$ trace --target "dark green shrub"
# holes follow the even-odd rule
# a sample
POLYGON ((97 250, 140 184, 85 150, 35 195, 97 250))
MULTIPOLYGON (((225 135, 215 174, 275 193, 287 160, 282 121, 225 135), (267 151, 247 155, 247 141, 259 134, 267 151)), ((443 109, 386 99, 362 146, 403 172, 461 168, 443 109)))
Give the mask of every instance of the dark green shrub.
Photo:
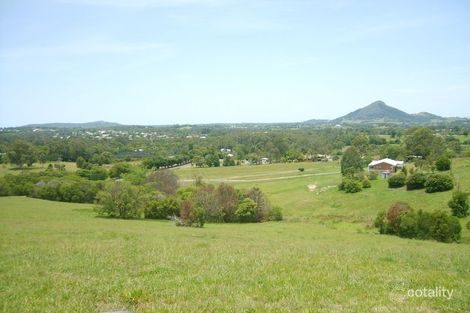
POLYGON ((303 168, 298 168, 299 173, 300 172, 304 172, 306 170, 303 168))
POLYGON ((341 190, 345 192, 346 193, 353 193, 360 192, 362 189, 362 185, 361 181, 356 179, 350 178, 343 178, 343 179, 340 185, 339 186, 339 190, 341 190))
POLYGON ((411 211, 401 216, 399 225, 398 230, 398 234, 400 237, 409 238, 416 238, 418 234, 418 216, 412 211, 411 211))
POLYGON ((454 187, 452 178, 448 175, 444 174, 431 174, 427 179, 425 183, 426 192, 428 193, 439 192, 450 190, 454 187))
POLYGON ((400 172, 395 174, 388 179, 388 187, 391 188, 399 188, 404 186, 406 181, 406 175, 402 172, 400 172))
POLYGON ((366 178, 365 177, 362 181, 362 188, 371 188, 371 182, 366 178))
POLYGON ((431 229, 432 217, 430 213, 419 210, 417 214, 417 238, 423 240, 432 238, 431 237, 431 229))
POLYGON ((469 201, 468 194, 464 192, 457 190, 453 193, 452 199, 448 202, 448 206, 451 208, 452 214, 453 215, 457 217, 465 217, 469 215, 469 201))
POLYGON ((458 219, 454 216, 450 216, 445 212, 439 210, 432 213, 431 228, 430 226, 431 237, 436 240, 442 242, 449 242, 458 241, 461 236, 461 226, 458 219))
POLYGON ((442 156, 438 158, 435 163, 436 169, 439 171, 445 171, 450 170, 451 166, 451 160, 446 156, 442 156))
POLYGON ((406 189, 408 190, 412 190, 421 189, 425 188, 425 183, 427 179, 427 175, 423 173, 418 172, 409 176, 406 181, 406 189))

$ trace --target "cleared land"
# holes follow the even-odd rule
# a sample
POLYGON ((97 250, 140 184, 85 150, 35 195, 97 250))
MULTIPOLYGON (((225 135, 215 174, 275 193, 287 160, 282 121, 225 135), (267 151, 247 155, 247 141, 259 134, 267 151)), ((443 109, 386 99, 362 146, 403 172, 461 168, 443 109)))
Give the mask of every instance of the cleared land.
MULTIPOLYGON (((123 309, 139 312, 266 312, 468 312, 470 307, 470 232, 464 228, 462 244, 450 244, 405 239, 377 234, 370 224, 378 211, 387 208, 396 200, 408 201, 413 207, 427 210, 446 209, 451 193, 426 194, 422 191, 390 190, 383 180, 373 181, 372 188, 357 194, 345 194, 330 186, 338 185, 340 174, 304 176, 338 171, 338 163, 307 163, 209 169, 175 169, 182 179, 192 179, 196 173, 207 179, 242 179, 250 181, 232 183, 239 188, 258 186, 269 195, 271 202, 284 208, 285 221, 259 224, 209 224, 202 229, 175 227, 170 221, 116 220, 95 217, 92 205, 62 203, 17 197, 0 198, 0 311, 7 312, 98 312, 123 309), (452 298, 411 298, 407 296, 408 289, 433 288, 439 286, 454 290, 452 298), (308 190, 310 184, 318 186, 314 192, 308 190), (297 167, 305 167, 303 174, 297 171, 297 167), (263 178, 274 178, 266 181, 251 181, 263 178)), ((470 159, 455 160, 453 173, 463 189, 470 191, 470 159)), ((462 226, 470 219, 462 219, 462 226)))

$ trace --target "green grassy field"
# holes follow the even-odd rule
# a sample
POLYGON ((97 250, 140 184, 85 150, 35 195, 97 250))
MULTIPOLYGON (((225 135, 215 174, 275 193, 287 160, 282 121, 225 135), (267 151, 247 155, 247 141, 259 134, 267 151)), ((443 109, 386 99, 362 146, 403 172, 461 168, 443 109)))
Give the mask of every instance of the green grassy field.
MULTIPOLYGON (((0 312, 102 312, 127 309, 136 312, 423 312, 468 312, 470 308, 470 233, 465 228, 461 244, 447 244, 430 241, 411 240, 377 234, 370 224, 378 210, 387 208, 396 200, 408 201, 413 207, 428 210, 437 208, 446 209, 451 193, 426 194, 421 191, 408 192, 403 189, 390 190, 383 180, 373 181, 372 188, 357 194, 344 194, 335 187, 340 181, 337 163, 299 163, 207 169, 175 169, 183 180, 190 180, 197 174, 210 181, 225 181, 241 188, 258 186, 269 195, 271 202, 284 208, 285 221, 259 224, 208 224, 202 229, 177 227, 168 221, 120 220, 96 218, 92 205, 61 203, 18 197, 0 197, 0 312), (454 290, 452 298, 414 298, 407 295, 408 289, 443 287, 454 290), (305 167, 303 174, 297 171, 297 167, 305 167), (316 185, 312 192, 307 185, 316 185)), ((470 158, 454 161, 453 173, 462 188, 470 192, 470 158)))
MULTIPOLYGON (((3 176, 7 174, 17 174, 26 171, 36 172, 43 171, 47 168, 48 163, 44 164, 34 163, 31 167, 27 167, 19 168, 11 164, 1 164, 0 167, 0 176, 3 176)), ((75 162, 54 162, 54 164, 60 164, 65 165, 65 169, 68 171, 72 171, 73 172, 77 170, 77 167, 75 162)))

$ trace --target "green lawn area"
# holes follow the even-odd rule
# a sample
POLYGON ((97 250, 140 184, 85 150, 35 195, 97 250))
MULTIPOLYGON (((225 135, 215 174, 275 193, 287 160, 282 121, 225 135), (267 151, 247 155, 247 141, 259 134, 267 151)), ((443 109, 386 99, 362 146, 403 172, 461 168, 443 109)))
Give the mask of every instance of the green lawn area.
MULTIPOLYGON (((31 167, 27 167, 19 168, 11 164, 1 164, 0 167, 0 177, 5 175, 8 174, 15 174, 20 173, 23 171, 30 171, 35 172, 44 171, 49 163, 44 164, 34 163, 31 167)), ((68 171, 76 171, 77 167, 75 162, 53 162, 53 164, 60 164, 65 165, 65 169, 68 171)))
MULTIPOLYGON (((202 169, 191 168, 174 170, 184 179, 192 179, 196 173, 208 180, 224 179, 240 188, 258 186, 267 193, 272 203, 284 207, 285 221, 256 224, 208 224, 202 229, 177 227, 169 221, 99 219, 93 211, 93 205, 63 203, 18 197, 0 197, 0 312, 103 312, 123 309, 138 312, 410 312, 468 312, 470 307, 470 230, 464 229, 461 244, 447 244, 430 241, 411 240, 377 234, 370 224, 378 211, 387 208, 396 200, 408 201, 415 209, 432 210, 438 208, 448 210, 447 204, 452 192, 426 194, 422 191, 407 192, 403 189, 388 189, 385 180, 373 181, 372 188, 356 194, 344 194, 335 187, 341 180, 337 163, 295 163, 202 169), (452 298, 414 298, 407 295, 408 289, 443 287, 454 290, 452 298), (297 171, 297 167, 305 167, 303 174, 297 171), (307 185, 317 185, 311 192, 307 185)), ((453 162, 453 174, 463 190, 470 191, 470 159, 458 159, 453 162)), ((470 219, 461 220, 463 226, 470 219)))

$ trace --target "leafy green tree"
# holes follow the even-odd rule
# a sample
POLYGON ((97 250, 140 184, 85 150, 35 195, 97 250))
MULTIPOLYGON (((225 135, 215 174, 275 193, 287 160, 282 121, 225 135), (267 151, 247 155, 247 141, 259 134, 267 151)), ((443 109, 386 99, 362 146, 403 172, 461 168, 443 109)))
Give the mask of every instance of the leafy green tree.
POLYGON ((434 135, 430 128, 419 127, 421 128, 415 128, 410 130, 407 135, 405 139, 405 144, 406 152, 410 155, 422 156, 423 158, 427 158, 431 153, 434 142, 434 135))
POLYGON ((204 167, 206 165, 206 161, 204 157, 197 155, 199 156, 195 156, 192 160, 192 164, 197 167, 204 167))
POLYGON ((35 150, 36 156, 37 156, 37 160, 43 165, 48 161, 49 149, 47 146, 37 146, 35 150))
POLYGON ((352 147, 354 147, 361 157, 364 157, 366 155, 367 155, 369 147, 369 139, 363 134, 358 134, 352 141, 352 147))
POLYGON ((341 160, 341 172, 343 176, 353 175, 353 174, 357 172, 362 171, 363 167, 362 160, 360 155, 354 147, 350 147, 345 151, 341 160))
POLYGON ((218 167, 220 166, 220 162, 218 154, 209 154, 205 156, 205 163, 210 167, 218 167))
POLYGON ((33 164, 37 159, 36 155, 35 150, 32 144, 23 140, 16 140, 10 147, 7 153, 7 157, 10 163, 14 164, 19 167, 22 167, 25 163, 29 167, 33 165, 33 164))

